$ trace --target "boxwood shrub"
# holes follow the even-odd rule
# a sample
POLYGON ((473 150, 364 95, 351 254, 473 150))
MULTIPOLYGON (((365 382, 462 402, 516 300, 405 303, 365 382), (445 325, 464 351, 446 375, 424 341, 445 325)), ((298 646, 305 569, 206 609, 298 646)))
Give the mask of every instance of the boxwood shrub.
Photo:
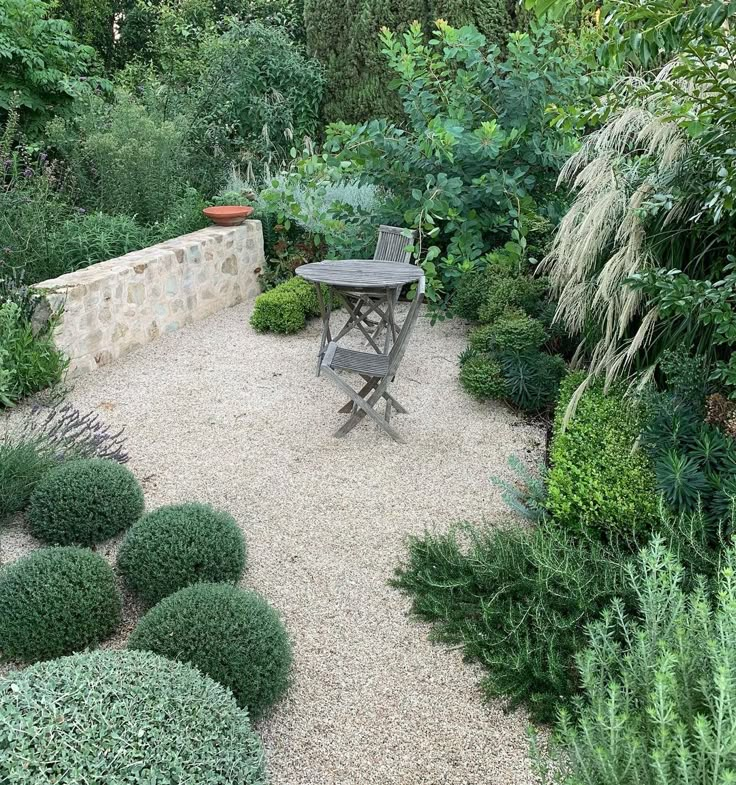
POLYGON ((634 401, 625 397, 621 388, 604 393, 601 381, 592 385, 583 394, 567 427, 563 429, 564 416, 573 394, 584 378, 583 374, 576 373, 568 376, 561 385, 550 453, 551 468, 548 477, 548 509, 556 521, 567 528, 590 533, 615 532, 624 536, 647 531, 657 519, 658 505, 655 474, 650 460, 643 450, 635 449, 642 425, 642 416, 634 401))
POLYGON ((504 399, 508 392, 507 387, 500 364, 487 354, 481 353, 479 354, 472 354, 466 358, 462 358, 462 364, 460 374, 460 383, 468 393, 479 400, 498 399, 504 399))
POLYGON ((258 717, 280 697, 287 687, 291 662, 291 650, 287 633, 277 612, 259 594, 223 584, 197 584, 170 595, 149 611, 140 621, 129 639, 129 648, 148 650, 167 657, 190 663, 231 690, 240 706, 247 706, 252 716, 258 717))
POLYGON ((262 294, 257 297, 250 321, 251 326, 257 331, 262 332, 270 331, 285 334, 295 333, 304 327, 306 321, 304 309, 296 293, 277 287, 262 294))
POLYGON ((0 782, 42 785, 73 783, 88 785, 151 785, 155 782, 184 785, 266 785, 263 751, 245 710, 239 708, 227 690, 186 664, 173 662, 147 652, 101 651, 76 655, 33 666, 0 680, 0 734, 3 750, 0 760, 0 782))
POLYGON ((102 557, 86 549, 69 547, 39 549, 0 569, 0 651, 5 658, 27 661, 49 659, 97 644, 111 635, 121 621, 121 600, 112 569, 102 557))
MULTIPOLYGON (((284 291, 288 291, 294 293, 298 298, 306 317, 320 316, 320 310, 315 285, 296 275, 280 285, 279 288, 284 291)), ((323 297, 329 296, 327 287, 323 286, 322 291, 323 297)))
POLYGON ((183 504, 162 507, 144 516, 134 524, 125 537, 118 556, 118 566, 128 586, 148 604, 153 605, 165 597, 191 584, 202 582, 216 582, 235 583, 240 579, 246 563, 246 544, 242 533, 233 517, 204 504, 183 504))
POLYGON ((143 492, 134 475, 125 467, 113 461, 102 459, 86 459, 65 463, 48 472, 37 484, 31 497, 27 518, 34 537, 49 543, 64 545, 74 544, 90 546, 110 538, 132 525, 142 514, 144 507, 143 492))
MULTIPOLYGON (((252 327, 260 332, 270 331, 287 334, 296 332, 305 326, 306 319, 320 314, 319 305, 315 286, 302 278, 295 276, 257 297, 250 322, 252 327)), ((329 297, 329 290, 323 286, 322 292, 324 299, 329 297)))

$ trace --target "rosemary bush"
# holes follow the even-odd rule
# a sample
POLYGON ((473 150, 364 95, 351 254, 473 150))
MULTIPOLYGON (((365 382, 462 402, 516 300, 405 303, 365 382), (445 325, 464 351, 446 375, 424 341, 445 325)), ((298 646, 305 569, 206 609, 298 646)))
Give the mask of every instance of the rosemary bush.
POLYGON ((701 582, 690 594, 684 589, 685 569, 658 539, 626 570, 629 585, 637 600, 636 613, 627 613, 622 603, 616 600, 599 621, 589 627, 589 645, 577 659, 584 696, 577 702, 577 717, 562 711, 552 755, 553 766, 540 765, 545 781, 575 785, 691 785, 695 783, 732 783, 736 773, 736 550, 731 546, 725 553, 715 601, 701 582))
POLYGON ((413 612, 425 620, 438 622, 432 633, 435 639, 462 646, 467 657, 483 664, 488 672, 483 688, 488 696, 505 696, 510 707, 525 703, 536 720, 549 721, 555 717, 559 705, 570 702, 578 687, 573 656, 585 645, 585 624, 595 618, 624 587, 623 567, 626 557, 621 551, 589 541, 576 540, 556 526, 545 523, 531 531, 514 526, 508 529, 484 529, 465 524, 447 533, 409 538, 409 560, 398 569, 393 584, 413 597, 413 612))

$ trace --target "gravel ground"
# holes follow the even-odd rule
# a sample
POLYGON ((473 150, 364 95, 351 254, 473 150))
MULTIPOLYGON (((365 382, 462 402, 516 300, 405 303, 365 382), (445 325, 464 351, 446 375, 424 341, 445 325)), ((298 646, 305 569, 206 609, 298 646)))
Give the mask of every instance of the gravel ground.
MULTIPOLYGON (((161 339, 140 351, 77 382, 68 399, 82 410, 98 410, 109 424, 127 426, 130 467, 144 483, 148 508, 183 501, 207 502, 230 511, 244 528, 250 551, 245 585, 258 589, 282 612, 295 646, 293 688, 261 726, 273 785, 512 785, 533 782, 527 759, 526 716, 520 712, 504 714, 500 705, 483 703, 478 686, 479 670, 462 662, 460 651, 428 642, 428 628, 408 615, 409 601, 386 583, 405 554, 404 536, 461 519, 492 520, 504 514, 499 492, 489 481, 490 474, 505 475, 508 454, 537 455, 543 434, 500 406, 476 404, 460 391, 455 358, 465 345, 465 326, 457 321, 436 324, 420 318, 393 391, 410 412, 391 419, 410 444, 397 445, 374 425, 362 423, 341 441, 331 436, 345 417, 336 411, 345 400, 327 379, 314 377, 319 325, 315 322, 297 336, 256 335, 247 324, 249 306, 239 306, 161 339)), ((0 559, 7 562, 36 545, 18 521, 0 533, 0 559)), ((109 646, 122 646, 141 609, 127 597, 125 629, 109 646)), ((113 560, 117 543, 108 543, 99 550, 113 560)))

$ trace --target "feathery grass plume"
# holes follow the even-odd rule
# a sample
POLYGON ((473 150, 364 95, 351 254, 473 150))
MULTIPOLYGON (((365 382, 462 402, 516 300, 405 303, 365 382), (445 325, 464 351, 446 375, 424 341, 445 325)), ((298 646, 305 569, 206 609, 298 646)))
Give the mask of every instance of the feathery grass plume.
MULTIPOLYGON (((605 376, 607 386, 623 376, 636 384, 643 376, 651 378, 660 352, 676 340, 682 341, 687 328, 680 329, 661 319, 657 309, 640 290, 627 284, 633 275, 657 268, 703 271, 719 242, 718 226, 697 221, 702 214, 708 177, 702 171, 702 155, 673 118, 673 64, 666 65, 646 87, 641 79, 628 80, 622 87, 631 102, 588 138, 561 170, 558 184, 569 186, 577 196, 561 223, 541 270, 549 276, 551 292, 559 300, 555 320, 566 324, 572 332, 583 337, 575 360, 589 359, 589 374, 605 376), (590 344, 591 327, 598 340, 590 344)), ((680 95, 694 95, 699 88, 689 80, 674 80, 680 95)), ((575 397, 569 403, 574 411, 575 397)))

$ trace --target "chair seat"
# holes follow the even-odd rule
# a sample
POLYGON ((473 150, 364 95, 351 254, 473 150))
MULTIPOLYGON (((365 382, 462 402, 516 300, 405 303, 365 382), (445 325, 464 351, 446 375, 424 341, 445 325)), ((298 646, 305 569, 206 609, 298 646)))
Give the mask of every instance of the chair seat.
POLYGON ((350 371, 367 376, 384 378, 389 372, 390 357, 387 355, 347 349, 332 342, 327 347, 322 363, 322 367, 328 367, 334 370, 343 370, 350 371))

